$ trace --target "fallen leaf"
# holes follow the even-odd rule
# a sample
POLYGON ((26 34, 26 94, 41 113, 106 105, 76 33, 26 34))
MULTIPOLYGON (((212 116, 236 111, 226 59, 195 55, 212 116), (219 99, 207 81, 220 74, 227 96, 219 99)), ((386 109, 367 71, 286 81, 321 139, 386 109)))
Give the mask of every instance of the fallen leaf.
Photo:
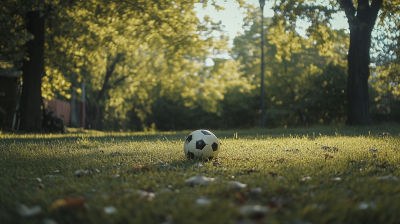
POLYGON ((260 187, 255 187, 257 188, 253 188, 249 190, 249 193, 256 195, 260 194, 262 192, 262 188, 260 187))
POLYGON ((329 180, 334 181, 338 182, 342 180, 341 179, 340 177, 335 177, 337 178, 332 178, 329 180))
POLYGON ((153 169, 153 167, 141 165, 134 165, 134 169, 138 170, 147 171, 152 171, 153 169))
POLYGON ((66 206, 66 202, 65 199, 56 199, 58 200, 54 201, 50 207, 50 211, 60 209, 58 208, 64 207, 66 206))
POLYGON ((113 214, 117 212, 117 209, 113 206, 106 206, 108 207, 104 207, 103 209, 106 214, 113 214))
POLYGON ((25 180, 25 177, 18 177, 17 175, 17 179, 21 180, 25 180))
POLYGON ((93 167, 92 172, 100 173, 100 170, 96 168, 94 168, 93 167))
POLYGON ((175 167, 174 167, 166 163, 160 166, 162 167, 162 168, 170 170, 174 170, 177 168, 175 167))
POLYGON ((373 202, 368 203, 364 201, 360 202, 359 206, 359 210, 365 210, 369 208, 374 209, 376 208, 376 204, 373 202))
POLYGON ((382 132, 384 133, 379 133, 379 135, 377 136, 382 137, 386 137, 390 134, 386 132, 382 132))
POLYGON ((43 224, 57 224, 57 222, 55 220, 51 219, 44 219, 43 222, 43 224))
POLYGON ((230 181, 228 184, 229 187, 235 189, 242 189, 247 187, 247 185, 243 183, 236 181, 230 181))
POLYGON ((33 216, 39 214, 41 211, 41 207, 37 205, 30 208, 23 204, 19 204, 17 207, 17 209, 18 213, 22 216, 27 217, 33 216))
POLYGON ((286 160, 283 158, 276 160, 276 164, 278 162, 282 163, 286 160))
POLYGON ((146 198, 150 200, 154 198, 156 195, 154 193, 142 190, 138 190, 136 191, 142 198, 146 198))
POLYGON ((241 215, 248 216, 256 216, 256 217, 265 215, 269 210, 270 209, 266 206, 254 205, 244 205, 239 208, 239 212, 241 215))
POLYGON ((372 152, 377 152, 377 149, 371 148, 369 148, 369 151, 372 152))
POLYGON ((78 170, 76 171, 75 171, 74 175, 78 177, 84 177, 84 176, 89 174, 93 172, 89 170, 78 170))
POLYGON ((335 157, 328 154, 323 155, 325 156, 325 160, 330 159, 335 157))
POLYGON ((399 180, 400 179, 396 177, 391 175, 386 176, 376 177, 377 180, 385 181, 398 182, 399 180))
POLYGON ((385 169, 387 167, 387 163, 385 162, 381 164, 377 164, 376 167, 376 168, 380 168, 385 169))
POLYGON ((220 162, 219 164, 218 159, 215 159, 213 163, 213 166, 220 166, 220 162))
POLYGON ((190 185, 206 185, 214 181, 216 179, 214 178, 210 178, 200 175, 199 176, 195 176, 190 178, 186 180, 185 179, 185 183, 189 184, 190 185))
POLYGON ((299 180, 301 181, 305 181, 313 179, 309 176, 305 177, 304 177, 299 180))
POLYGON ((272 177, 276 177, 278 174, 271 171, 269 173, 272 177))
POLYGON ((243 192, 239 192, 235 194, 235 203, 240 204, 244 204, 244 203, 246 199, 246 194, 243 192))
POLYGON ((252 168, 248 170, 247 171, 248 175, 249 174, 257 171, 253 168, 252 168))
POLYGON ((322 146, 321 149, 325 150, 323 151, 332 152, 336 152, 340 150, 338 148, 334 146, 335 147, 326 146, 322 146))
POLYGON ((58 178, 62 179, 66 179, 66 178, 60 175, 45 175, 44 178, 54 179, 58 178))
POLYGON ((51 207, 50 205, 50 210, 57 210, 63 208, 78 210, 83 210, 87 207, 86 202, 87 202, 85 198, 81 197, 65 197, 65 199, 58 199, 52 203, 51 207))
POLYGON ((210 199, 202 198, 198 198, 200 199, 196 199, 196 204, 201 205, 207 205, 211 204, 211 200, 210 199))
POLYGON ((194 167, 203 168, 203 165, 200 163, 196 163, 193 165, 194 167))

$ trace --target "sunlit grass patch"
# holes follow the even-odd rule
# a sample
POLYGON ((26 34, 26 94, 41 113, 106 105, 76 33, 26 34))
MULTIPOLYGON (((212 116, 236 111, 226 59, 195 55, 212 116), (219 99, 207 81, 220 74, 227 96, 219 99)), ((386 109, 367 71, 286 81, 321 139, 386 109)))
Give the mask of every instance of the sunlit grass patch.
POLYGON ((183 151, 183 141, 189 132, 165 133, 132 133, 77 132, 61 135, 23 135, 2 133, 0 140, 0 211, 1 223, 43 223, 50 220, 60 223, 235 223, 271 222, 286 223, 395 223, 399 220, 400 196, 399 173, 400 128, 392 126, 380 126, 354 129, 346 128, 320 127, 297 129, 248 130, 213 131, 222 140, 222 149, 216 161, 186 160, 183 151), (379 137, 380 132, 390 132, 389 136, 379 137), (197 182, 193 183, 187 180, 197 176, 197 182))

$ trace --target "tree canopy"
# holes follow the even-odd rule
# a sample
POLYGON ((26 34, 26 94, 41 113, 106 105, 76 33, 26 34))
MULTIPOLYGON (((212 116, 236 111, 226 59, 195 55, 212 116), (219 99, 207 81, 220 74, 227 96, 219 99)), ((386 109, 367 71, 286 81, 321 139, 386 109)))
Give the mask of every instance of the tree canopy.
MULTIPOLYGON (((203 18, 196 17, 195 3, 211 4, 218 10, 224 9, 215 1, 168 0, 164 1, 150 0, 51 1, 41 0, 19 1, 6 0, 0 10, 2 23, 0 41, 0 64, 2 70, 13 69, 22 72, 21 127, 25 130, 41 130, 41 97, 69 100, 74 89, 81 95, 80 83, 86 83, 87 125, 97 129, 120 129, 141 130, 153 127, 164 130, 183 129, 205 126, 221 128, 254 127, 259 123, 260 74, 261 54, 260 44, 261 16, 259 8, 239 0, 239 5, 247 9, 243 27, 245 31, 234 39, 232 47, 228 45, 228 37, 224 34, 221 22, 215 21, 208 15, 203 18), (218 56, 226 52, 230 55, 228 59, 218 56), (207 65, 206 58, 214 61, 213 66, 207 65), (30 119, 33 112, 37 119, 30 119)), ((264 19, 265 42, 264 51, 267 126, 343 123, 354 124, 369 123, 371 109, 373 116, 389 106, 392 114, 398 103, 399 7, 396 1, 362 1, 354 2, 347 0, 326 2, 281 0, 275 2, 273 16, 264 19), (334 13, 344 10, 349 21, 350 30, 334 30, 331 25, 334 13), (297 31, 299 19, 309 21, 311 25, 306 31, 307 36, 301 36, 297 31), (371 32, 375 27, 379 31, 375 37, 371 32), (370 58, 371 45, 373 54, 370 58)))

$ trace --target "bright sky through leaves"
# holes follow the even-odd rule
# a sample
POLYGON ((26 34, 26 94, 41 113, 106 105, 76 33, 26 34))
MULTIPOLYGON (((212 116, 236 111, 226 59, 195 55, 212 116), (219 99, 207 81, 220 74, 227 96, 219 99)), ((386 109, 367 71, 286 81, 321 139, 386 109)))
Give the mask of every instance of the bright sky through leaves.
MULTIPOLYGON (((214 21, 222 21, 223 28, 230 39, 229 44, 231 47, 233 44, 233 40, 236 36, 244 33, 243 25, 244 13, 246 9, 240 8, 238 3, 234 0, 217 0, 217 4, 225 8, 225 10, 217 11, 210 3, 204 10, 201 3, 196 3, 197 16, 201 21, 205 15, 209 15, 214 21)), ((335 15, 333 20, 332 25, 334 29, 343 29, 348 30, 348 24, 344 13, 340 12, 335 15)), ((266 1, 264 8, 264 17, 271 17, 274 13, 272 9, 273 1, 266 1)), ((304 21, 298 23, 299 28, 296 31, 303 36, 306 36, 305 29, 311 24, 305 21, 304 21)), ((259 0, 246 0, 247 4, 252 4, 258 8, 259 6, 259 0)), ((209 67, 213 65, 212 59, 210 57, 206 62, 209 67)), ((224 58, 230 57, 226 55, 220 56, 224 58)), ((215 36, 220 36, 216 31, 215 36)))

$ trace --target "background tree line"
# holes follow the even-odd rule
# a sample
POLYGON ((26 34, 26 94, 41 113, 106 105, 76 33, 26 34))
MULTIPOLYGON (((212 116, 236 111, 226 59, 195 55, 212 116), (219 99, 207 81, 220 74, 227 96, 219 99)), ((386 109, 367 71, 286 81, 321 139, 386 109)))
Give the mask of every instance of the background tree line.
MULTIPOLYGON (((41 97, 69 100, 71 96, 71 88, 82 82, 86 83, 87 124, 96 129, 115 130, 141 130, 151 128, 162 130, 175 130, 199 128, 244 128, 257 126, 260 115, 260 77, 261 51, 260 46, 261 16, 259 8, 239 0, 240 7, 246 7, 245 32, 235 38, 233 48, 227 45, 228 38, 222 31, 220 23, 207 16, 200 20, 196 17, 195 4, 200 1, 184 0, 147 1, 143 0, 88 0, 54 1, 40 0, 18 1, 6 0, 0 10, 2 25, 0 64, 3 71, 10 69, 22 71, 21 130, 36 131, 41 129, 41 97), (212 57, 214 62, 212 66, 206 64, 206 59, 212 57), (224 53, 229 55, 228 60, 218 56, 224 53)), ((345 0, 324 4, 311 1, 275 1, 275 15, 264 20, 265 42, 265 90, 267 126, 326 124, 366 124, 373 120, 398 120, 400 116, 398 51, 399 31, 399 1, 359 1, 355 3, 345 0), (350 31, 332 29, 330 23, 333 13, 343 9, 349 19, 350 31), (357 40, 367 24, 369 36, 375 26, 380 31, 376 37, 366 36, 366 49, 357 49, 357 40), (307 36, 302 36, 296 31, 298 19, 308 20, 312 24, 307 30, 307 36), (370 63, 368 40, 372 43, 373 56, 370 63)), ((203 0, 202 5, 212 4, 219 10, 223 10, 216 2, 203 0)))

